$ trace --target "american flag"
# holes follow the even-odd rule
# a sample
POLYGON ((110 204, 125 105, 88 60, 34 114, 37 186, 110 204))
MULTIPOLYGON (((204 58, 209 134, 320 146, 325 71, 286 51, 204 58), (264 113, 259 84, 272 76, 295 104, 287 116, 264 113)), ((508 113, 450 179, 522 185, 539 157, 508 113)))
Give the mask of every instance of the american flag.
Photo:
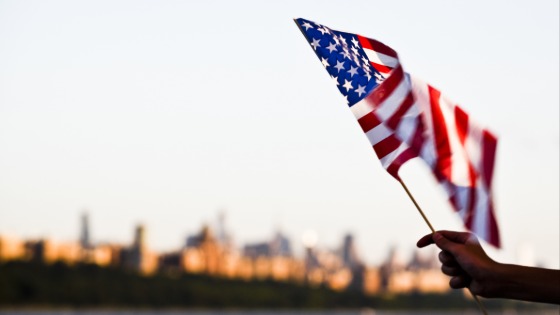
POLYGON ((475 124, 464 110, 442 95, 440 91, 405 72, 394 50, 378 41, 354 34, 337 31, 305 19, 295 19, 297 24, 335 83, 370 142, 383 167, 396 179, 400 180, 398 173, 401 166, 410 159, 420 157, 429 167, 447 195, 452 206, 461 218, 466 228, 496 247, 500 246, 499 232, 493 206, 491 188, 497 139, 491 132, 475 124))

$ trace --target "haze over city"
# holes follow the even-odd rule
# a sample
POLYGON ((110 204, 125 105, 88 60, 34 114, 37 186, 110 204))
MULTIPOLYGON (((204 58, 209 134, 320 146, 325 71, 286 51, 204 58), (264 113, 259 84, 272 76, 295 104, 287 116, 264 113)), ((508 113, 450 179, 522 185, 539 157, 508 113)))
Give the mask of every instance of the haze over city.
MULTIPOLYGON (((376 38, 398 51, 406 70, 436 86, 499 137, 494 190, 503 246, 499 251, 485 245, 492 257, 505 262, 525 262, 559 269, 560 246, 559 209, 559 4, 555 1, 507 1, 451 3, 444 1, 415 2, 347 1, 284 1, 277 3, 250 1, 219 1, 197 2, 171 1, 0 1, 0 228, 0 233, 26 238, 47 237, 60 240, 75 240, 79 235, 78 217, 84 212, 90 213, 92 241, 132 242, 131 231, 138 222, 147 226, 147 243, 159 252, 177 248, 204 223, 211 223, 221 211, 227 214, 228 226, 239 245, 273 237, 276 230, 282 230, 296 243, 301 243, 304 235, 316 235, 318 246, 336 247, 347 232, 354 233, 359 251, 368 263, 379 264, 393 245, 408 252, 422 235, 430 232, 399 184, 384 171, 344 101, 292 20, 300 16, 340 29, 376 38)), ((402 176, 437 229, 464 229, 426 167, 419 161, 412 161, 402 169, 402 176)))

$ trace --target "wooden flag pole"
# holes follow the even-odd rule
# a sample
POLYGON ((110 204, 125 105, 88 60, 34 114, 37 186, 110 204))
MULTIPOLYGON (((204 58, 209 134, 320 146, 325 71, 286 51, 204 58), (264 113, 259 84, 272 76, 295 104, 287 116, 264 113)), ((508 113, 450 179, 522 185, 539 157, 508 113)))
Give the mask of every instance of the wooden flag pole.
POLYGON ((432 233, 435 233, 435 230, 426 216, 418 204, 415 199, 412 195, 403 181, 399 177, 399 181, 413 203, 416 207, 422 217, 426 223, 429 227, 432 233))
MULTIPOLYGON (((432 233, 435 233, 435 230, 425 214, 420 207, 413 196, 412 195, 403 181, 399 178, 398 180, 404 189, 415 206, 426 223, 429 227, 432 233)), ((484 315, 488 315, 488 314, 485 308, 477 296, 468 288, 469 291, 478 305, 480 309, 484 315)))

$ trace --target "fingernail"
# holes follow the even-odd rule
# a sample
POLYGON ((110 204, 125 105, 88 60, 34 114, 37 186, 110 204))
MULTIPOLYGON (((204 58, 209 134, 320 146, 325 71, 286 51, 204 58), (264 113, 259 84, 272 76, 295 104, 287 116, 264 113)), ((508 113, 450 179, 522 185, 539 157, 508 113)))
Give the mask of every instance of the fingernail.
POLYGON ((434 241, 437 241, 443 238, 443 236, 439 233, 435 232, 437 233, 434 233, 432 237, 434 241))

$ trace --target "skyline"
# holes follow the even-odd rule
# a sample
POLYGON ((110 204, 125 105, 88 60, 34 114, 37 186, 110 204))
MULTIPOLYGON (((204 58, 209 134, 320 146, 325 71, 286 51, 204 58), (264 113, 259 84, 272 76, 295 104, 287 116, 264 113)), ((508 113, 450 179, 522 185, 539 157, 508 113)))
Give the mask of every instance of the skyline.
MULTIPOLYGON (((196 237, 207 227, 219 242, 226 242, 235 251, 244 252, 246 247, 271 242, 278 237, 286 238, 288 242, 296 246, 292 247, 293 256, 302 258, 309 247, 320 251, 337 252, 343 248, 345 240, 348 236, 354 239, 353 231, 348 231, 338 236, 338 244, 326 244, 319 238, 315 230, 306 230, 300 235, 291 235, 279 228, 272 230, 266 235, 253 239, 240 242, 236 237, 236 233, 228 227, 226 211, 216 212, 215 220, 200 222, 198 229, 184 232, 180 245, 176 247, 169 247, 164 250, 154 247, 149 241, 154 237, 150 234, 149 223, 143 222, 136 222, 128 227, 129 235, 128 239, 115 241, 104 237, 95 235, 95 227, 91 227, 91 218, 88 212, 82 212, 76 221, 81 223, 76 225, 76 235, 72 238, 61 239, 39 234, 29 237, 25 235, 5 234, 0 233, 0 237, 22 241, 53 241, 57 242, 81 244, 82 246, 86 243, 93 247, 101 245, 108 245, 131 246, 137 242, 137 235, 133 232, 142 227, 146 247, 162 254, 175 251, 188 246, 189 239, 196 237)), ((396 245, 388 248, 386 252, 375 253, 374 262, 366 259, 360 246, 356 246, 357 256, 366 264, 379 264, 387 260, 388 254, 394 253, 400 260, 411 260, 417 254, 424 258, 430 257, 435 258, 438 249, 434 247, 426 249, 400 247, 396 245)), ((535 260, 533 248, 525 244, 521 244, 516 253, 516 261, 535 266, 542 266, 542 262, 535 260)), ((353 240, 359 244, 361 240, 353 240)))
MULTIPOLYGON (((149 224, 150 243, 159 250, 174 248, 186 235, 224 209, 240 242, 263 238, 278 227, 294 238, 314 229, 320 244, 331 247, 347 232, 352 231, 368 263, 377 263, 375 256, 395 245, 407 251, 429 230, 398 183, 385 173, 336 88, 293 23, 293 18, 300 17, 380 40, 398 52, 405 68, 428 82, 459 103, 474 119, 498 134, 498 145, 494 190, 504 249, 496 250, 484 245, 492 257, 502 262, 516 262, 518 248, 533 247, 535 261, 554 268, 560 268, 559 195, 559 4, 555 1, 530 3, 515 1, 449 3, 445 1, 384 3, 380 1, 352 1, 344 4, 348 11, 331 1, 264 3, 253 1, 195 3, 179 1, 83 1, 0 1, 0 232, 29 237, 45 235, 59 239, 74 238, 78 232, 74 222, 83 209, 90 209, 93 240, 100 236, 125 243, 130 237, 129 228, 142 221, 149 224)), ((462 230, 462 226, 424 165, 414 159, 402 168, 402 177, 436 229, 462 230)))
MULTIPOLYGON (((338 253, 345 245, 348 238, 352 239, 352 245, 356 241, 353 234, 349 232, 340 236, 338 244, 331 248, 322 243, 317 238, 315 231, 309 230, 298 238, 287 234, 280 230, 275 230, 267 235, 249 242, 240 243, 235 237, 235 232, 229 229, 226 222, 225 215, 222 211, 217 216, 215 222, 201 222, 197 230, 185 232, 181 246, 164 251, 155 250, 159 255, 171 253, 192 246, 191 241, 198 242, 199 236, 208 231, 212 238, 222 246, 237 252, 243 252, 250 248, 264 244, 269 244, 280 238, 288 243, 289 252, 288 256, 299 257, 305 256, 308 249, 312 249, 325 252, 338 253)), ((144 222, 134 224, 129 227, 129 239, 123 242, 119 242, 101 237, 92 237, 92 231, 96 229, 89 224, 91 219, 88 213, 83 212, 79 218, 78 232, 74 238, 66 239, 51 238, 46 235, 35 237, 27 237, 23 235, 4 234, 0 233, 0 238, 5 237, 7 241, 28 242, 32 243, 44 241, 67 244, 76 244, 85 249, 89 249, 99 246, 112 245, 125 247, 136 246, 139 241, 138 230, 142 229, 142 246, 149 250, 154 250, 150 242, 150 236, 149 225, 144 222)), ((435 259, 435 251, 425 250, 416 248, 415 252, 423 258, 435 259)), ((392 252, 402 255, 402 248, 390 248, 389 251, 381 254, 381 261, 387 260, 392 252)), ((358 246, 355 253, 358 260, 362 260, 362 252, 358 246)), ((415 253, 409 253, 411 257, 398 257, 404 259, 411 259, 415 253)))
MULTIPOLYGON (((303 235, 288 235, 280 228, 274 230, 258 239, 249 240, 249 242, 239 242, 235 236, 235 232, 228 228, 226 213, 222 211, 216 214, 215 220, 208 222, 201 222, 197 230, 189 231, 185 231, 182 239, 182 243, 178 248, 181 248, 186 247, 189 239, 198 235, 206 228, 221 242, 227 242, 234 249, 242 251, 245 246, 259 244, 272 240, 279 236, 284 237, 291 243, 296 245, 294 253, 295 256, 301 256, 307 248, 316 248, 323 250, 335 251, 342 246, 346 237, 354 235, 349 231, 339 236, 339 243, 334 247, 329 247, 322 243, 318 238, 315 231, 311 230, 304 231, 303 235)), ((88 212, 82 212, 78 219, 73 220, 81 223, 76 225, 76 235, 72 238, 68 238, 60 239, 52 238, 48 235, 36 235, 29 237, 25 235, 5 234, 0 233, 0 237, 4 237, 13 238, 20 241, 36 241, 47 240, 59 242, 63 242, 78 243, 82 246, 96 246, 108 244, 114 244, 124 246, 135 243, 137 235, 133 233, 135 228, 142 227, 146 246, 151 249, 150 238, 149 223, 143 222, 137 222, 129 227, 129 239, 124 241, 115 242, 102 236, 95 236, 95 228, 90 225, 91 218, 88 212)), ((400 254, 401 248, 392 248, 388 251, 397 250, 400 254)), ((415 250, 427 254, 428 250, 424 251, 420 249, 415 250)), ((176 250, 177 248, 170 248, 169 250, 176 250)), ((359 248, 356 249, 361 252, 359 248)))
POLYGON ((89 236, 89 217, 85 213, 81 218, 81 231, 79 240, 71 242, 59 242, 49 239, 36 240, 8 238, 0 235, 0 262, 2 267, 40 263, 45 266, 54 265, 79 269, 85 266, 124 270, 131 271, 139 275, 175 279, 179 276, 200 275, 225 279, 248 281, 273 281, 279 283, 290 283, 314 287, 322 286, 335 291, 352 291, 367 295, 376 295, 382 293, 402 294, 407 293, 435 293, 440 294, 450 291, 447 277, 440 272, 435 250, 428 255, 422 254, 417 250, 410 258, 406 259, 393 249, 385 254, 382 264, 375 266, 369 265, 361 259, 351 234, 345 235, 340 248, 330 249, 317 247, 312 244, 306 244, 304 255, 294 255, 291 239, 280 233, 268 240, 239 247, 232 243, 231 235, 224 227, 224 214, 220 215, 215 230, 205 224, 197 233, 188 236, 184 245, 169 252, 154 252, 146 241, 146 225, 137 225, 134 229, 134 240, 128 244, 106 243, 92 243, 89 236))
POLYGON ((88 213, 80 215, 80 235, 72 241, 63 241, 46 238, 34 239, 12 237, 0 234, 0 262, 41 262, 45 264, 62 263, 71 266, 81 263, 96 265, 100 267, 114 267, 136 271, 143 275, 163 274, 167 271, 187 273, 246 280, 269 279, 280 281, 308 282, 317 285, 323 284, 334 290, 359 290, 368 295, 382 292, 403 293, 415 291, 426 293, 440 293, 452 290, 447 286, 448 278, 440 272, 435 247, 430 251, 417 249, 407 255, 397 248, 390 248, 388 252, 379 255, 380 264, 373 265, 364 260, 352 234, 348 233, 343 236, 339 245, 334 248, 328 248, 319 244, 308 235, 299 242, 295 242, 281 231, 276 231, 269 238, 251 243, 240 244, 235 242, 234 233, 228 230, 224 213, 218 214, 215 224, 203 224, 197 232, 188 234, 181 246, 165 252, 154 251, 147 239, 148 226, 141 224, 134 226, 132 239, 124 244, 107 241, 92 241, 88 213), (425 283, 420 279, 431 278, 425 283))

